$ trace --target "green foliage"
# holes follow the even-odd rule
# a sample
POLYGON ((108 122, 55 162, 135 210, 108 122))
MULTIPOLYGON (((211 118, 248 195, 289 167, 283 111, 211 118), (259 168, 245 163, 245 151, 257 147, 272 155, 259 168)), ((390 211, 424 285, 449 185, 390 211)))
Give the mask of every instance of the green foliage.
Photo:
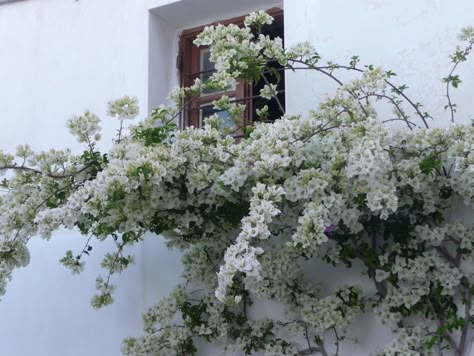
POLYGON ((151 146, 162 143, 165 140, 176 130, 176 124, 167 124, 167 125, 156 127, 148 128, 135 132, 134 138, 143 141, 146 146, 151 146))
POLYGON ((443 82, 452 85, 454 88, 458 88, 459 84, 462 82, 459 76, 460 75, 451 75, 442 79, 443 82))
POLYGON ((442 164, 441 160, 440 159, 437 155, 433 154, 426 157, 422 159, 419 165, 421 170, 424 174, 432 174, 436 172, 440 172, 442 164))

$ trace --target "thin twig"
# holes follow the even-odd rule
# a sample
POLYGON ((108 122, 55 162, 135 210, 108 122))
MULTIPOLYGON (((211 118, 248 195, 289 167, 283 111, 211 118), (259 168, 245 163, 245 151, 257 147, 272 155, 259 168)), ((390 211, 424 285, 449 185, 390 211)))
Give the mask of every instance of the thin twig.
POLYGON ((458 258, 451 256, 445 246, 436 246, 435 249, 447 260, 451 263, 454 267, 459 268, 459 265, 460 261, 458 258))
POLYGON ((306 323, 304 323, 304 335, 306 339, 308 347, 308 349, 311 349, 312 347, 309 336, 308 328, 308 324, 306 323))
MULTIPOLYGON (((459 351, 458 345, 456 343, 452 336, 448 331, 443 331, 442 336, 447 340, 451 347, 453 352, 453 356, 463 356, 459 351)), ((434 315, 437 319, 438 329, 442 327, 444 325, 445 321, 443 316, 438 314, 429 297, 426 298, 428 304, 431 308, 434 315)))
POLYGON ((123 128, 123 120, 120 120, 120 126, 118 131, 118 135, 116 143, 120 143, 121 141, 121 136, 123 128))
POLYGON ((335 356, 338 356, 339 352, 339 338, 336 327, 334 325, 332 328, 335 334, 336 340, 335 345, 336 343, 336 351, 335 356))
POLYGON ((282 105, 274 90, 271 88, 271 84, 270 83, 265 75, 266 74, 261 73, 262 77, 263 78, 265 82, 269 87, 272 91, 272 95, 276 102, 282 115, 284 115, 286 114, 285 110, 282 105))
POLYGON ((471 304, 471 295, 469 283, 468 279, 465 277, 463 277, 461 283, 465 289, 465 293, 464 297, 465 299, 464 304, 465 302, 464 315, 464 324, 462 328, 460 337, 459 346, 460 354, 463 355, 466 350, 467 344, 466 342, 470 324, 470 320, 471 314, 470 316, 471 304))
POLYGON ((318 345, 318 349, 320 350, 318 350, 322 355, 323 356, 328 356, 328 354, 324 346, 324 344, 323 340, 321 340, 317 343, 318 345))
POLYGON ((424 116, 419 109, 419 107, 407 96, 399 89, 393 84, 390 81, 386 80, 385 81, 394 91, 405 99, 415 110, 417 114, 421 119, 425 127, 425 128, 429 129, 429 126, 424 116))
MULTIPOLYGON (((450 85, 452 85, 452 75, 456 69, 459 64, 463 61, 463 57, 458 57, 456 61, 455 60, 454 65, 446 79, 446 95, 448 102, 448 106, 450 110, 451 118, 451 122, 455 123, 454 122, 454 115, 456 111, 456 104, 453 104, 451 100, 450 93, 450 85)), ((464 59, 465 61, 465 57, 469 54, 472 49, 473 44, 472 42, 463 50, 464 59)))
POLYGON ((29 171, 39 175, 43 175, 51 178, 58 179, 70 178, 70 177, 74 176, 83 172, 87 169, 90 168, 91 164, 85 166, 73 174, 61 175, 56 175, 45 173, 37 169, 29 167, 22 166, 10 165, 0 166, 0 170, 12 170, 29 171))
MULTIPOLYGON (((75 258, 78 260, 80 260, 83 254, 86 253, 86 249, 87 251, 89 246, 90 246, 89 243, 91 239, 94 235, 94 232, 92 232, 89 236, 83 249, 80 254, 75 258)), ((88 255, 88 250, 87 252, 88 255)))
MULTIPOLYGON (((315 69, 329 76, 336 81, 336 77, 325 70, 344 69, 358 72, 363 73, 364 71, 363 69, 352 66, 341 65, 333 66, 312 66, 308 64, 304 61, 298 60, 292 60, 294 62, 306 65, 310 68, 315 69)), ((394 91, 396 93, 405 99, 414 109, 416 113, 420 118, 426 128, 430 128, 426 120, 425 115, 423 115, 416 104, 391 82, 387 79, 384 79, 385 83, 391 87, 394 91)), ((342 86, 342 81, 341 83, 338 79, 337 82, 342 86)))
MULTIPOLYGON (((71 188, 74 184, 75 183, 71 183, 69 184, 56 190, 48 196, 38 205, 34 208, 33 212, 36 213, 42 206, 48 202, 50 198, 51 198, 59 192, 66 189, 71 188)), ((24 221, 20 227, 18 229, 13 239, 14 242, 19 236, 21 230, 26 226, 27 220, 28 219, 24 219, 24 221)), ((87 180, 85 179, 79 183, 78 186, 85 182, 87 180)))
POLYGON ((374 96, 379 99, 385 99, 389 101, 395 108, 398 112, 401 117, 402 118, 391 119, 383 121, 383 123, 385 123, 391 121, 401 121, 405 122, 410 130, 412 130, 413 129, 412 124, 415 128, 417 125, 413 122, 409 120, 408 121, 408 117, 400 106, 394 98, 389 96, 385 94, 376 93, 372 93, 358 98, 361 99, 368 98, 374 96))

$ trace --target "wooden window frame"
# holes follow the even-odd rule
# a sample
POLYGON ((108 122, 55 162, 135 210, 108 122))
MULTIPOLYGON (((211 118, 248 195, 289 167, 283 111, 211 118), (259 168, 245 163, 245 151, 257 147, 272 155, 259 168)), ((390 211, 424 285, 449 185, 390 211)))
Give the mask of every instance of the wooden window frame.
MULTIPOLYGON (((193 42, 197 35, 201 33, 205 27, 220 24, 226 25, 231 24, 235 24, 239 26, 243 26, 246 15, 224 20, 185 30, 181 34, 179 44, 179 52, 177 60, 177 67, 180 73, 180 83, 181 87, 188 87, 194 84, 194 80, 202 74, 201 69, 201 50, 206 47, 197 47, 193 42)), ((210 105, 212 101, 220 98, 224 94, 230 97, 236 102, 246 102, 246 109, 238 125, 239 129, 251 123, 253 87, 252 83, 246 82, 240 80, 233 90, 200 96, 191 101, 181 113, 180 122, 180 129, 191 126, 200 127, 201 123, 200 111, 203 106, 210 105)), ((279 8, 273 8, 265 11, 274 18, 274 23, 283 24, 283 9, 279 8)), ((235 133, 236 138, 242 134, 242 130, 238 129, 235 133)))

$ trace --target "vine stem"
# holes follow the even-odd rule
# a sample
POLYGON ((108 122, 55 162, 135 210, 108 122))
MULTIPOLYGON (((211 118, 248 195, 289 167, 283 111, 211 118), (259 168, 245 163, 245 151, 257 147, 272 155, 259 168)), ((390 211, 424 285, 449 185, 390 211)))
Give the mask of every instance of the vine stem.
POLYGON ((321 339, 318 343, 319 352, 323 355, 321 356, 328 356, 328 354, 324 346, 324 344, 322 340, 321 339))
MULTIPOLYGON (((464 275, 461 280, 464 290, 464 301, 465 305, 464 310, 464 324, 461 330, 461 335, 460 335, 458 351, 460 356, 463 356, 466 350, 467 346, 467 336, 469 329, 470 313, 471 305, 472 305, 470 288, 468 279, 464 275)), ((453 257, 444 246, 440 246, 435 249, 441 254, 441 255, 455 267, 458 268, 460 267, 460 262, 462 258, 461 254, 459 249, 457 256, 453 257)), ((455 344, 454 340, 451 341, 455 344)))
POLYGON ((463 356, 467 348, 467 336, 469 329, 470 320, 471 300, 471 294, 467 278, 463 277, 462 282, 461 282, 464 286, 465 290, 465 294, 464 296, 465 300, 464 317, 464 324, 462 328, 460 337, 459 346, 460 354, 463 356))
MULTIPOLYGON (((454 122, 455 104, 453 104, 450 95, 450 81, 447 81, 446 86, 446 97, 448 101, 448 106, 450 110, 451 120, 451 122, 455 123, 454 122)), ((458 66, 459 62, 456 62, 449 74, 447 78, 451 77, 451 76, 456 68, 458 66)))
POLYGON ((444 331, 443 335, 448 341, 452 349, 454 355, 452 356, 463 356, 463 355, 459 350, 457 345, 455 341, 449 333, 445 332, 444 331))
POLYGON ((91 164, 85 166, 73 174, 63 175, 56 175, 45 173, 37 169, 29 167, 12 165, 8 165, 0 166, 0 170, 12 170, 29 171, 35 173, 35 174, 44 175, 51 178, 56 179, 61 179, 68 178, 74 176, 83 172, 87 169, 90 168, 91 164))
POLYGON ((88 238, 85 244, 83 249, 80 253, 76 258, 79 261, 81 259, 83 254, 86 253, 88 254, 88 251, 86 251, 90 245, 90 241, 94 235, 94 232, 92 232, 88 237, 88 238))
MULTIPOLYGON (((360 68, 354 66, 338 65, 335 68, 331 66, 318 66, 310 65, 304 61, 300 60, 293 60, 293 62, 305 65, 310 69, 314 69, 330 77, 334 80, 340 85, 344 84, 333 75, 326 70, 343 69, 355 71, 361 73, 365 71, 360 68)), ((426 120, 425 115, 423 115, 416 104, 390 81, 388 79, 384 79, 385 83, 390 86, 393 90, 412 106, 416 113, 420 118, 426 128, 430 128, 426 120)))
POLYGON ((398 94, 404 98, 415 110, 417 114, 421 119, 425 127, 425 128, 429 129, 429 126, 426 120, 424 115, 421 112, 416 104, 407 96, 393 84, 390 81, 386 80, 384 81, 398 94))
POLYGON ((339 336, 337 330, 335 326, 332 327, 332 328, 335 334, 336 340, 335 345, 336 343, 336 351, 335 356, 338 356, 339 354, 339 336))
MULTIPOLYGON (((74 182, 69 184, 63 187, 59 188, 49 195, 43 200, 41 202, 39 205, 35 206, 34 210, 35 214, 42 206, 48 202, 48 200, 58 193, 66 189, 70 188, 74 186, 74 182)), ((15 235, 13 238, 13 241, 17 240, 20 235, 21 230, 25 227, 28 221, 26 218, 23 223, 19 226, 15 235)), ((78 184, 78 186, 82 184, 87 180, 85 179, 78 184)), ((25 244, 31 237, 30 235, 26 241, 25 244)))
MULTIPOLYGON (((446 81, 446 95, 448 102, 448 106, 450 110, 451 118, 451 122, 455 123, 454 122, 454 114, 456 110, 455 108, 456 104, 453 104, 450 95, 450 85, 452 82, 451 77, 452 79, 452 75, 460 63, 463 61, 462 58, 458 58, 454 63, 454 65, 449 74, 446 81)), ((472 41, 464 50, 463 52, 464 56, 464 60, 470 52, 474 43, 472 41)))
POLYGON ((118 132, 117 139, 116 143, 120 143, 121 142, 121 138, 123 127, 123 120, 120 120, 120 126, 118 132))
POLYGON ((282 105, 279 99, 275 90, 271 89, 271 85, 269 81, 263 72, 261 74, 265 82, 269 87, 272 91, 273 98, 274 98, 279 108, 279 109, 283 116, 284 115, 286 114, 285 110, 282 105))
POLYGON ((115 268, 119 258, 121 257, 123 249, 124 249, 125 245, 125 243, 122 243, 118 244, 118 249, 116 253, 110 269, 106 279, 104 292, 101 294, 105 295, 110 292, 110 281, 111 277, 115 272, 115 268))

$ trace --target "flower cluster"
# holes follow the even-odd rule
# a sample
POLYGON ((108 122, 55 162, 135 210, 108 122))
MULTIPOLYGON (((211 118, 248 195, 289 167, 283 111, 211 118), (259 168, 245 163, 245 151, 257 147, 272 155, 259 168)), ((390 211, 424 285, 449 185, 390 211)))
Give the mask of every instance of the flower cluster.
MULTIPOLYGON (((227 288, 232 285, 232 281, 237 271, 243 272, 248 276, 258 276, 260 273, 260 264, 257 259, 257 256, 263 253, 263 248, 250 246, 253 239, 268 239, 271 234, 268 228, 268 224, 272 222, 273 218, 281 212, 274 204, 281 201, 284 190, 280 187, 271 186, 267 187, 262 184, 257 184, 252 190, 253 195, 250 201, 250 211, 249 215, 243 218, 241 232, 237 237, 234 244, 227 249, 224 257, 225 263, 220 269, 218 276, 218 287, 216 291, 216 298, 222 301, 225 300, 227 288)), ((241 296, 236 295, 236 301, 240 301, 241 296)))
POLYGON ((76 116, 67 121, 67 126, 71 134, 76 137, 78 142, 82 143, 86 143, 92 138, 97 142, 100 138, 100 131, 101 129, 99 125, 100 120, 97 116, 89 111, 87 111, 81 116, 76 116))
POLYGON ((112 117, 116 117, 120 120, 130 119, 134 119, 139 113, 138 99, 135 97, 123 96, 125 97, 109 102, 108 105, 108 114, 112 117))

